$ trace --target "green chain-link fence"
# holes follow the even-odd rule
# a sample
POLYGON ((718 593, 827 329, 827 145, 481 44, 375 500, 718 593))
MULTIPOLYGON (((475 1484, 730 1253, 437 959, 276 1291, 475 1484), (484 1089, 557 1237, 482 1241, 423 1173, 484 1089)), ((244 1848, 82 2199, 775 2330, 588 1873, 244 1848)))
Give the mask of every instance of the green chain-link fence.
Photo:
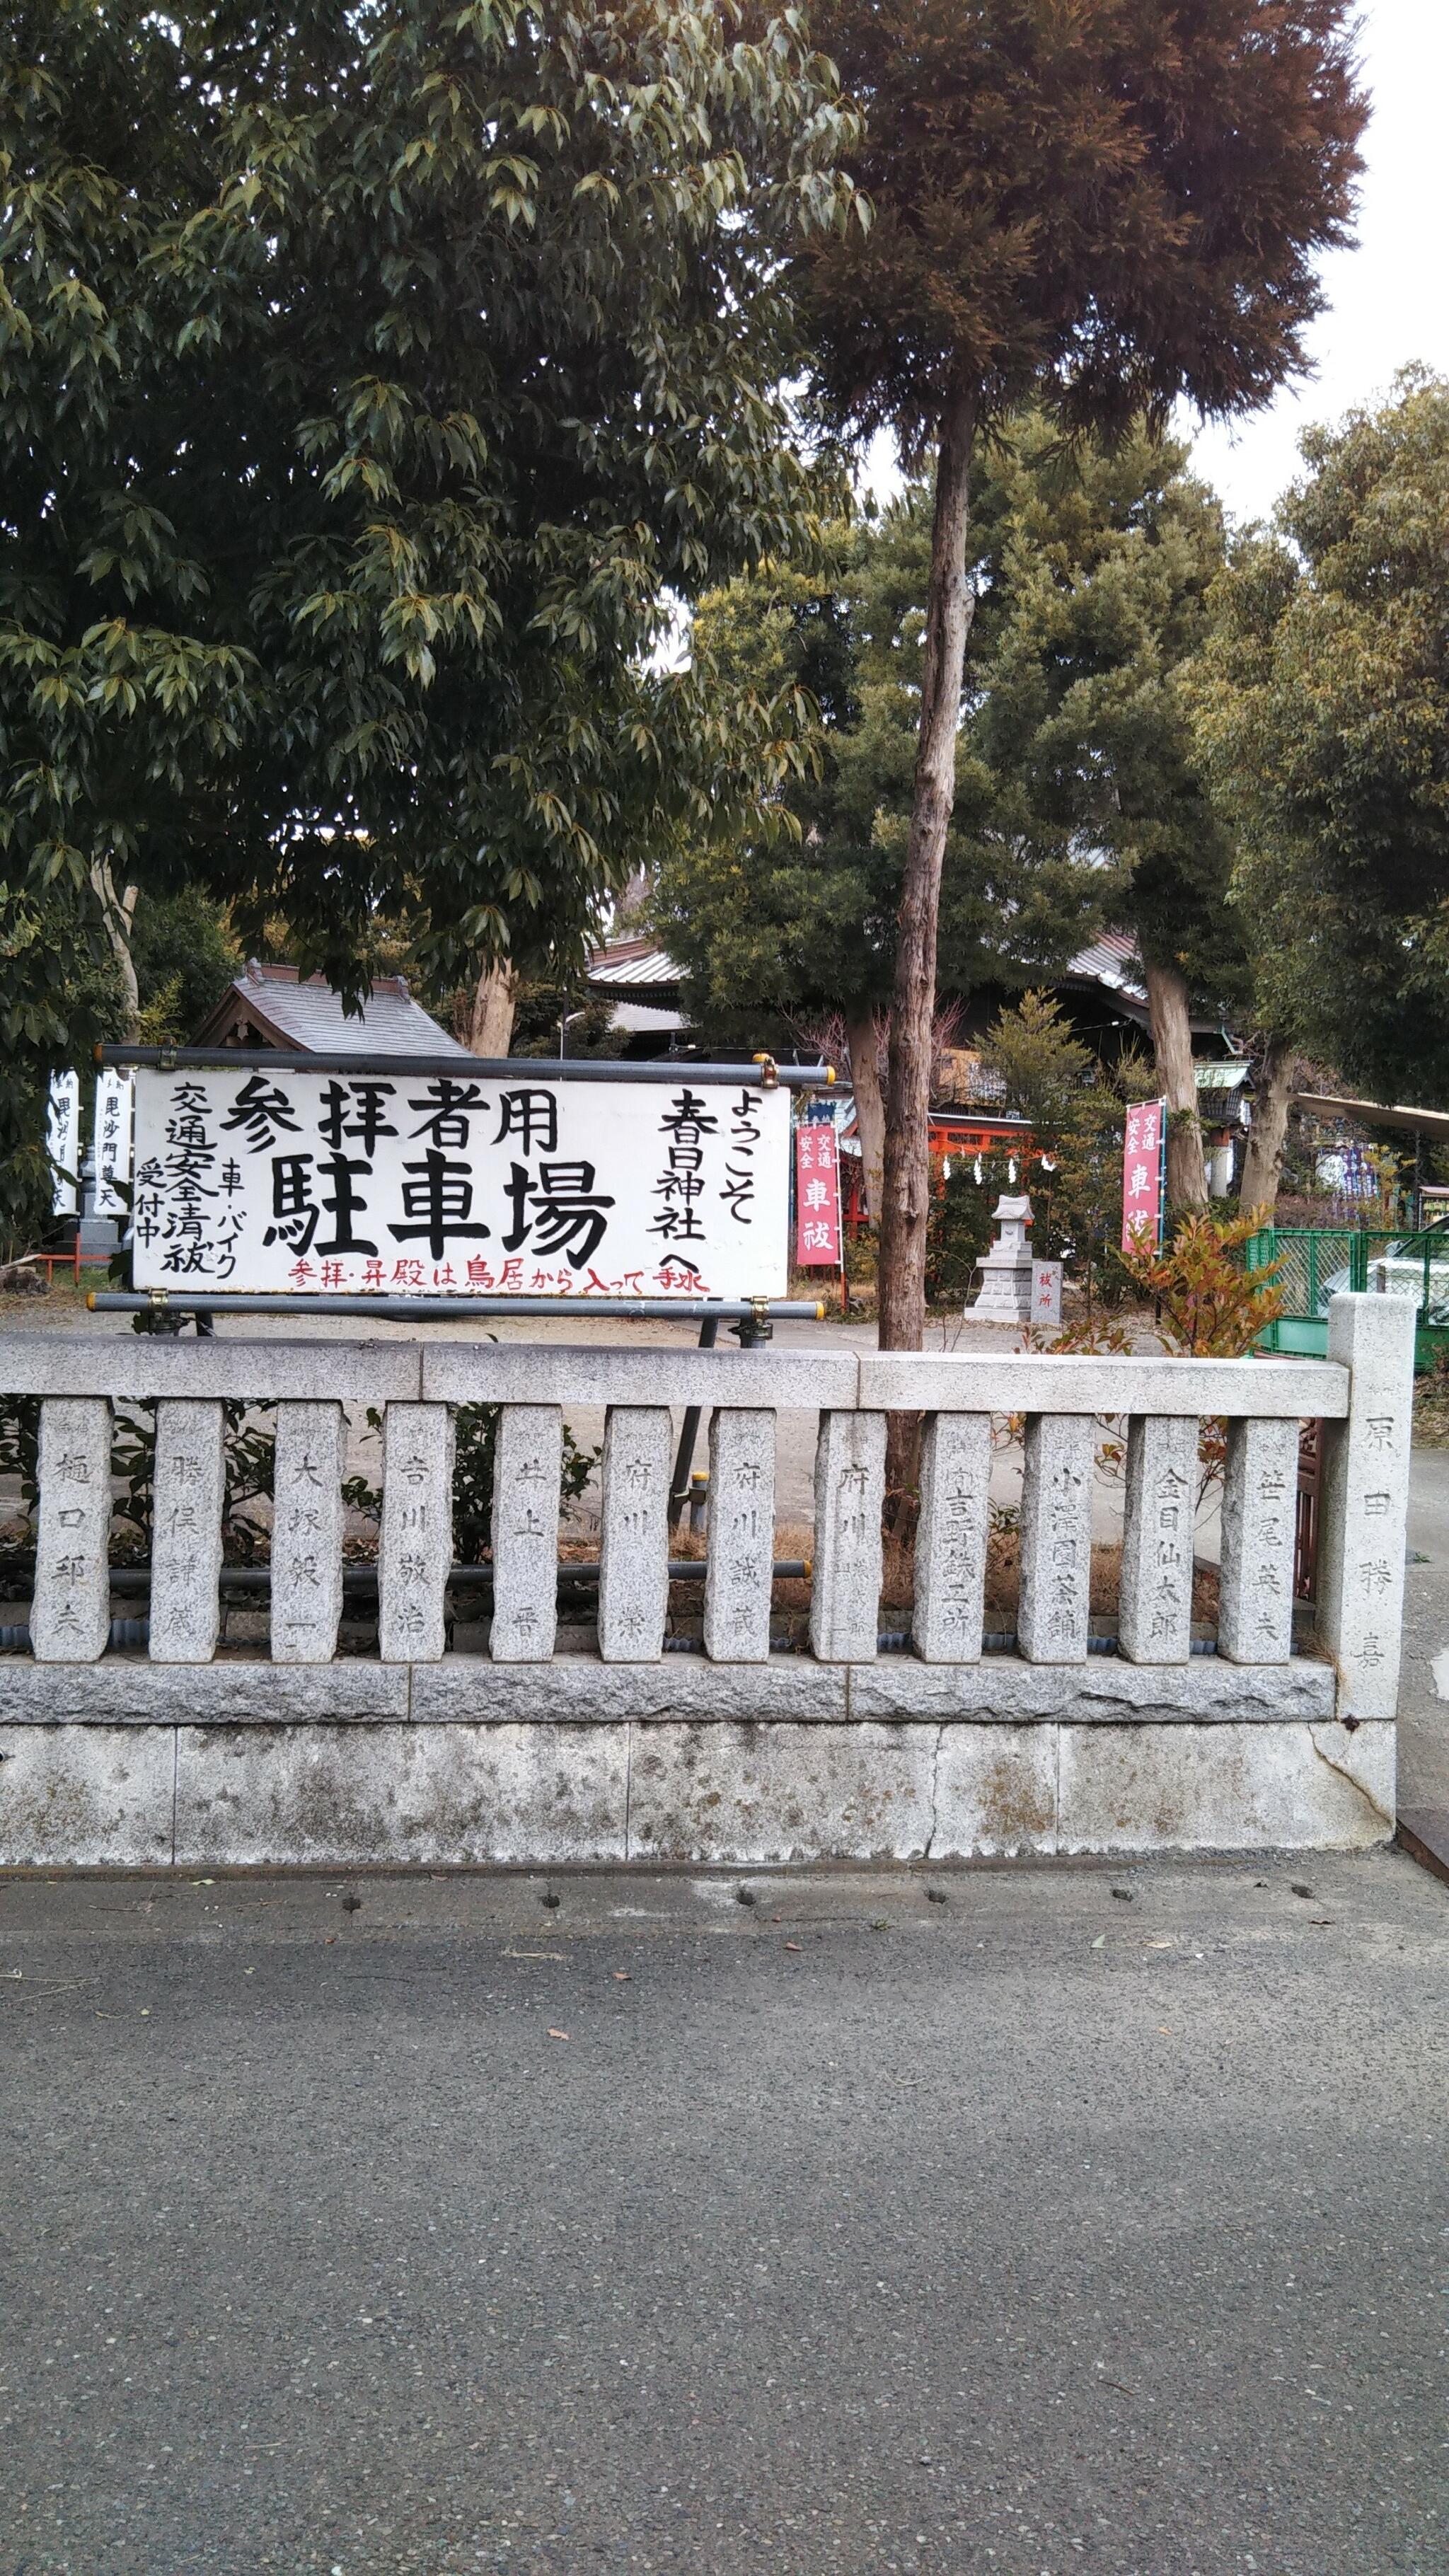
POLYGON ((1285 1300, 1282 1315, 1259 1336, 1259 1346, 1267 1350, 1321 1356, 1326 1352, 1328 1298, 1337 1291, 1381 1288, 1387 1293, 1413 1296, 1418 1308, 1417 1365, 1428 1367, 1440 1349, 1449 1347, 1449 1228, 1408 1235, 1349 1228, 1304 1229, 1268 1227, 1255 1234, 1244 1249, 1250 1266, 1281 1262, 1278 1278, 1285 1300))

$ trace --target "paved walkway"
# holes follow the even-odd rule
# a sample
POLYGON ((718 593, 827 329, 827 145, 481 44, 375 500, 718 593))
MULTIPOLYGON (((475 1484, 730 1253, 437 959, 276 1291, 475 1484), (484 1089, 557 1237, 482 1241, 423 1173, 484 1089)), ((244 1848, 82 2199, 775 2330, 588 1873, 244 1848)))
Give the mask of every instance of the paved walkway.
POLYGON ((769 1879, 687 1878, 15 1881, 0 1884, 0 2109, 5 2145, 0 2422, 0 2576, 472 2576, 472 2571, 678 2571, 680 2576, 1068 2576, 1440 2576, 1448 2561, 1442 2275, 1449 1891, 1398 1854, 1350 1860, 769 1879))

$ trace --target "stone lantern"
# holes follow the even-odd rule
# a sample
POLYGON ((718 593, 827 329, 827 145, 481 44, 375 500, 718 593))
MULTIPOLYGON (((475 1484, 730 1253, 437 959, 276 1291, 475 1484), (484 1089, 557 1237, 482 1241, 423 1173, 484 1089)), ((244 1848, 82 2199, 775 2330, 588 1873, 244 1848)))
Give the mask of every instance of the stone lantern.
POLYGON ((1033 1311, 1033 1257, 1027 1234, 1033 1220, 1030 1197, 1002 1195, 992 1215, 998 1235, 981 1262, 983 1287, 968 1311, 983 1318, 1020 1323, 1030 1322, 1033 1311))

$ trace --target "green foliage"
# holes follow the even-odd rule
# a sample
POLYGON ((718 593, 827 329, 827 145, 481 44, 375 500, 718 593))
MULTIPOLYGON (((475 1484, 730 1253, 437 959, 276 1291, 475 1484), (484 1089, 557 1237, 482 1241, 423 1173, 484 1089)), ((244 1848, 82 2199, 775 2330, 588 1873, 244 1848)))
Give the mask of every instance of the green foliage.
MULTIPOLYGON (((279 19, 191 0, 158 15, 125 0, 37 0, 11 14, 0 91, 6 218, 0 245, 0 852, 9 894, 29 904, 54 885, 84 914, 96 865, 156 896, 191 881, 228 906, 248 943, 273 912, 287 918, 299 962, 358 990, 376 916, 407 916, 448 982, 504 950, 526 965, 576 954, 607 889, 684 827, 750 810, 793 763, 794 712, 719 690, 705 659, 671 670, 655 652, 673 606, 769 556, 809 556, 830 477, 798 451, 782 384, 799 362, 782 265, 814 226, 846 220, 851 194, 832 169, 852 122, 792 16, 756 29, 709 0, 585 0, 551 11, 393 0, 365 13, 325 0, 279 19)), ((81 1029, 50 978, 32 1061, 78 1052, 81 1029)))
POLYGON ((566 1020, 565 1051, 569 1057, 617 1057, 624 1051, 625 1033, 612 1029, 613 999, 590 989, 581 976, 569 979, 522 978, 519 989, 511 1055, 557 1058, 560 1050, 560 1022, 566 1020))
POLYGON ((1027 415, 995 452, 994 469, 1004 504, 1004 540, 991 649, 980 672, 981 707, 970 738, 997 783, 995 833, 1034 850, 1036 883, 1063 877, 1072 858, 1088 854, 1099 875, 1098 908, 1112 926, 1133 931, 1144 960, 1181 968, 1194 992, 1225 1009, 1246 1003, 1249 983, 1242 924, 1227 902, 1234 847, 1200 774, 1185 684, 1210 628, 1209 594, 1225 560, 1221 510, 1215 498, 1186 472, 1186 444, 1150 436, 1139 424, 1110 447, 1086 438, 1064 447, 1038 415, 1027 415))
MULTIPOLYGON (((1198 778, 1180 680, 1206 630, 1206 593, 1223 560, 1217 504, 1184 471, 1185 448, 1137 430, 1110 452, 1088 439, 1067 447, 1032 413, 981 448, 970 557, 975 606, 966 662, 953 817, 945 840, 937 977, 945 992, 1057 970, 1105 922, 1134 927, 1146 952, 1181 963, 1196 987, 1225 1002, 1244 990, 1239 924, 1225 903, 1232 849, 1198 778)), ((833 1008, 860 1015, 889 999, 913 792, 930 545, 928 496, 918 485, 874 523, 835 533, 833 569, 814 574, 767 569, 700 603, 698 642, 733 682, 753 672, 766 694, 803 693, 809 768, 783 794, 795 832, 694 840, 666 860, 656 902, 659 927, 689 971, 697 1008, 720 1039, 761 1034, 766 1014, 782 1020, 833 1008)))
POLYGON ((185 887, 172 894, 141 894, 135 911, 131 948, 138 984, 144 1035, 147 1043, 191 1042, 245 962, 222 909, 198 887, 185 887))
MULTIPOLYGON (((455 1459, 453 1493, 455 1560, 464 1564, 482 1563, 491 1553, 494 1461, 501 1406, 484 1403, 458 1406, 455 1416, 455 1459)), ((582 1494, 602 1455, 601 1449, 584 1451, 564 1424, 560 1501, 563 1507, 582 1494)))
POLYGON ((125 1002, 114 957, 93 913, 64 879, 40 887, 0 882, 0 1054, 5 1070, 0 1085, 0 1258, 12 1259, 52 1232, 52 1176, 45 1150, 46 1097, 51 1072, 85 1062, 97 1042, 124 1034, 125 1002))
MULTIPOLYGON (((464 1564, 481 1564, 491 1553, 494 1468, 500 1405, 480 1402, 457 1407, 454 1416, 453 1539, 455 1561, 464 1564)), ((583 1493, 601 1458, 602 1449, 583 1451, 565 1423, 559 1504, 564 1507, 583 1493)), ((359 1479, 345 1493, 353 1508, 378 1518, 382 1507, 382 1490, 359 1479)), ((384 1417, 379 1409, 368 1408, 368 1425, 381 1438, 384 1417)))
POLYGON ((1188 1356, 1234 1358, 1250 1352, 1262 1331, 1283 1311, 1284 1293, 1276 1284, 1282 1262, 1256 1265, 1243 1256, 1258 1227, 1253 1213, 1230 1221, 1195 1215, 1183 1218, 1160 1253, 1144 1248, 1122 1258, 1138 1293, 1156 1303, 1158 1331, 1166 1350, 1188 1356))
POLYGON ((1073 1036, 1054 997, 1030 991, 1015 1008, 1000 1012, 983 1045, 983 1061, 1002 1074, 1008 1107, 1032 1121, 1033 1143, 1017 1164, 1022 1175, 1016 1186, 1032 1195, 1034 1247, 1040 1258, 1062 1258, 1086 1294, 1089 1331, 1099 1297, 1120 1298, 1125 1284, 1118 1253, 1122 1219, 1122 1156, 1126 1106, 1153 1095, 1156 1077, 1146 1056, 1128 1049, 1113 1067, 1092 1058, 1073 1036))
MULTIPOLYGON (((240 1399, 223 1405, 224 1498, 221 1529, 224 1559, 234 1563, 251 1563, 266 1543, 266 1528, 249 1507, 271 1497, 274 1491, 276 1434, 269 1422, 240 1399)), ((112 1436, 112 1476, 122 1486, 112 1505, 112 1554, 141 1557, 149 1555, 152 1540, 156 1427, 154 1408, 116 1408, 112 1436)))
POLYGON ((1353 413, 1339 430, 1313 429, 1302 442, 1307 474, 1278 507, 1276 535, 1248 537, 1214 592, 1217 622, 1193 697, 1201 744, 1215 787, 1243 842, 1234 895, 1259 965, 1260 1014, 1375 1097, 1449 1102, 1449 381, 1410 375, 1378 413, 1353 413))
POLYGON ((979 1157, 981 1179, 977 1179, 977 1161, 965 1154, 934 1159, 931 1175, 932 1193, 927 1225, 926 1294, 929 1307, 961 1312, 977 1285, 976 1269, 993 1238, 992 1213, 1002 1192, 1023 1186, 1010 1180, 1006 1155, 979 1157))
MULTIPOLYGON (((276 1435, 267 1411, 229 1400, 224 1406, 224 1458, 223 1553, 228 1563, 252 1563, 269 1554, 268 1526, 250 1507, 274 1495, 276 1435)), ((458 1563, 482 1563, 491 1551, 493 1474, 500 1407, 493 1403, 458 1406, 455 1416, 454 1543, 458 1563)), ((148 1557, 152 1537, 155 1446, 155 1408, 117 1407, 112 1438, 112 1473, 120 1488, 112 1506, 112 1557, 148 1557)), ((0 1475, 19 1480, 22 1520, 32 1522, 38 1497, 39 1399, 20 1398, 0 1413, 0 1475)), ((600 1449, 583 1450, 565 1425, 559 1502, 565 1507, 582 1494, 599 1463, 600 1449)), ((377 1519, 382 1507, 382 1489, 360 1474, 343 1481, 342 1498, 349 1509, 377 1519)), ((383 1419, 380 1410, 368 1408, 367 1423, 380 1437, 383 1419)))
POLYGON ((1093 1067, 1092 1052, 1073 1036, 1060 1004, 1052 994, 1040 989, 1027 991, 1015 1007, 1000 1011, 982 1045, 982 1065, 1002 1077, 1007 1107, 1030 1122, 1038 1149, 1050 1150, 1059 1140, 1075 1112, 1078 1097, 1093 1067))

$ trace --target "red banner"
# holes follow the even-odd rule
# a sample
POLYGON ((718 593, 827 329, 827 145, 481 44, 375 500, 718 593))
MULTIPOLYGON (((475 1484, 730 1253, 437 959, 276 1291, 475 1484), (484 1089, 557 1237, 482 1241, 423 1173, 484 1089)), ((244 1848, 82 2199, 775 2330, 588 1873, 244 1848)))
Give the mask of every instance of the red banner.
POLYGON ((1144 1247, 1154 1251, 1160 1246, 1162 1219, 1162 1155, 1166 1103, 1160 1100, 1131 1105, 1127 1110, 1124 1141, 1123 1198, 1121 1248, 1125 1252, 1144 1247))
POLYGON ((796 1130, 796 1263, 799 1267, 840 1265, 842 1238, 837 1135, 833 1124, 801 1124, 796 1130))

